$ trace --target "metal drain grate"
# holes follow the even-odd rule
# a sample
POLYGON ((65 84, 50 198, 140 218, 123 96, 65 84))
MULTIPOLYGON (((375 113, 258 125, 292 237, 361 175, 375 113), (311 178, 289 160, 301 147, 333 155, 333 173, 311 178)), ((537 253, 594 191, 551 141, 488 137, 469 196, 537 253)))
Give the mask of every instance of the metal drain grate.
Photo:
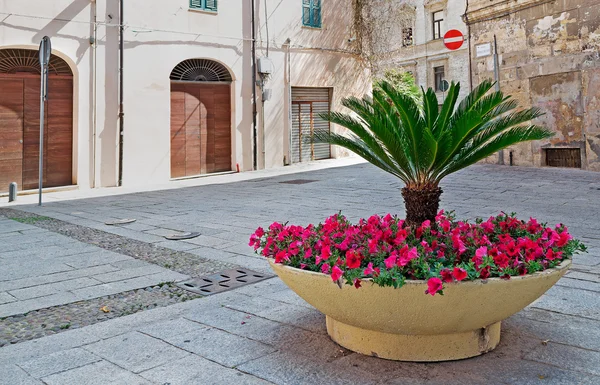
POLYGON ((206 296, 234 289, 243 286, 254 283, 273 277, 273 275, 264 274, 248 269, 240 268, 238 269, 230 269, 211 275, 197 278, 189 281, 178 283, 177 285, 182 288, 189 291, 206 296))
POLYGON ((297 184, 295 185, 317 182, 317 180, 301 179, 294 179, 296 180, 291 180, 279 182, 279 183, 286 184, 297 184))

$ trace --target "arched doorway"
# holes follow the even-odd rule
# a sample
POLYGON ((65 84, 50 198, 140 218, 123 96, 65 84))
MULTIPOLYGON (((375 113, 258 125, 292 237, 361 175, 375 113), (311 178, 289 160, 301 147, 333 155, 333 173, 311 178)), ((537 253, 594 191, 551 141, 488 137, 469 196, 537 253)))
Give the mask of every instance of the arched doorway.
MULTIPOLYGON (((19 190, 35 189, 39 183, 39 136, 40 114, 40 67, 37 51, 22 49, 0 49, 0 192, 7 192, 10 182, 17 182, 19 190)), ((46 106, 44 148, 44 187, 54 187, 72 184, 73 114, 73 74, 68 64, 56 55, 52 55, 49 66, 48 100, 46 106)))
POLYGON ((190 59, 182 62, 175 67, 170 75, 171 83, 171 178, 185 177, 231 170, 231 85, 232 77, 228 70, 221 64, 210 60, 200 59, 190 59))

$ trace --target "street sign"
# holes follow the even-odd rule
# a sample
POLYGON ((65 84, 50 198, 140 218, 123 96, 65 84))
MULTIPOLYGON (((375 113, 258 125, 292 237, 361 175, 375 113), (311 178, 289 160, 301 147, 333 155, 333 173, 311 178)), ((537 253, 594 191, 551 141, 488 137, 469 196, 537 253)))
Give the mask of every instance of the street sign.
POLYGON ((444 79, 440 81, 439 88, 442 92, 446 92, 449 88, 449 82, 446 80, 444 79))
POLYGON ((44 129, 45 101, 47 101, 48 91, 48 85, 49 63, 51 55, 51 42, 49 36, 44 36, 40 42, 39 51, 40 73, 41 77, 40 98, 40 129, 39 152, 39 206, 42 206, 43 171, 44 129))
POLYGON ((462 45, 464 41, 464 37, 461 31, 454 29, 447 31, 443 38, 444 44, 449 50, 455 50, 459 49, 462 45))
POLYGON ((481 44, 475 45, 476 55, 477 58, 482 57, 488 56, 492 54, 491 45, 490 43, 485 43, 481 44))

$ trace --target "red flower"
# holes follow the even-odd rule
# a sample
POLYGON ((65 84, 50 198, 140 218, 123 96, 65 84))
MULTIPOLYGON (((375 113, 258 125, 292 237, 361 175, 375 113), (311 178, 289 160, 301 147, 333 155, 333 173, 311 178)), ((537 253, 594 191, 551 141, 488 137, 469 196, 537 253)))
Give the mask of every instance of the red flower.
POLYGON ((572 238, 572 237, 568 232, 564 231, 563 232, 559 234, 555 233, 553 236, 553 240, 556 242, 556 246, 559 247, 564 247, 572 238))
POLYGON ((339 280, 342 275, 343 275, 343 271, 336 265, 337 266, 334 266, 331 273, 331 277, 334 282, 339 280))
POLYGON ((360 279, 355 279, 354 282, 355 289, 356 287, 357 289, 361 287, 361 281, 360 279))
POLYGON ((495 264, 500 268, 506 268, 509 264, 510 261, 508 257, 504 254, 499 254, 493 258, 495 264))
POLYGON ((491 267, 487 266, 486 267, 482 269, 479 271, 480 277, 481 279, 485 279, 489 278, 490 274, 490 268, 491 267))
POLYGON ((443 282, 453 282, 453 277, 452 273, 449 269, 445 268, 440 271, 440 274, 442 278, 443 282))
POLYGON ((330 266, 328 264, 324 264, 321 266, 321 270, 323 274, 329 274, 330 270, 330 266))
POLYGON ((362 256, 357 251, 353 250, 350 250, 346 252, 346 264, 349 269, 352 269, 359 268, 362 260, 362 256))
POLYGON ((397 253, 395 252, 393 252, 389 257, 384 260, 384 261, 386 268, 390 269, 394 267, 396 265, 397 257, 397 253))
POLYGON ((433 296, 438 292, 442 290, 443 289, 443 285, 441 280, 440 279, 436 277, 431 277, 427 282, 428 288, 425 294, 429 294, 433 296))
POLYGON ((456 266, 453 270, 452 274, 454 278, 458 281, 462 281, 463 280, 467 277, 467 273, 464 269, 457 267, 456 266))

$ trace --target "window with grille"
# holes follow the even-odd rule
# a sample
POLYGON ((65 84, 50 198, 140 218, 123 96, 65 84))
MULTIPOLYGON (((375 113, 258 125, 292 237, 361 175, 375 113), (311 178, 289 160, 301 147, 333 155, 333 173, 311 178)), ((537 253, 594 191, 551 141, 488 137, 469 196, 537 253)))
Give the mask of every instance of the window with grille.
POLYGON ((555 167, 582 168, 581 155, 581 150, 578 148, 549 148, 545 149, 546 157, 546 166, 555 167))
POLYGON ((442 37, 442 31, 443 25, 442 27, 443 19, 443 11, 437 11, 432 13, 433 38, 434 40, 443 38, 442 37))
POLYGON ((191 9, 195 9, 214 12, 217 12, 217 0, 190 0, 190 7, 191 9))
POLYGON ((445 70, 444 66, 433 67, 434 75, 434 88, 436 92, 441 91, 442 91, 442 87, 441 83, 445 78, 445 70))
POLYGON ((302 17, 303 25, 309 27, 317 28, 321 28, 321 0, 302 0, 302 17))
POLYGON ((402 31, 402 46, 404 46, 404 47, 413 45, 413 28, 403 28, 402 31))

